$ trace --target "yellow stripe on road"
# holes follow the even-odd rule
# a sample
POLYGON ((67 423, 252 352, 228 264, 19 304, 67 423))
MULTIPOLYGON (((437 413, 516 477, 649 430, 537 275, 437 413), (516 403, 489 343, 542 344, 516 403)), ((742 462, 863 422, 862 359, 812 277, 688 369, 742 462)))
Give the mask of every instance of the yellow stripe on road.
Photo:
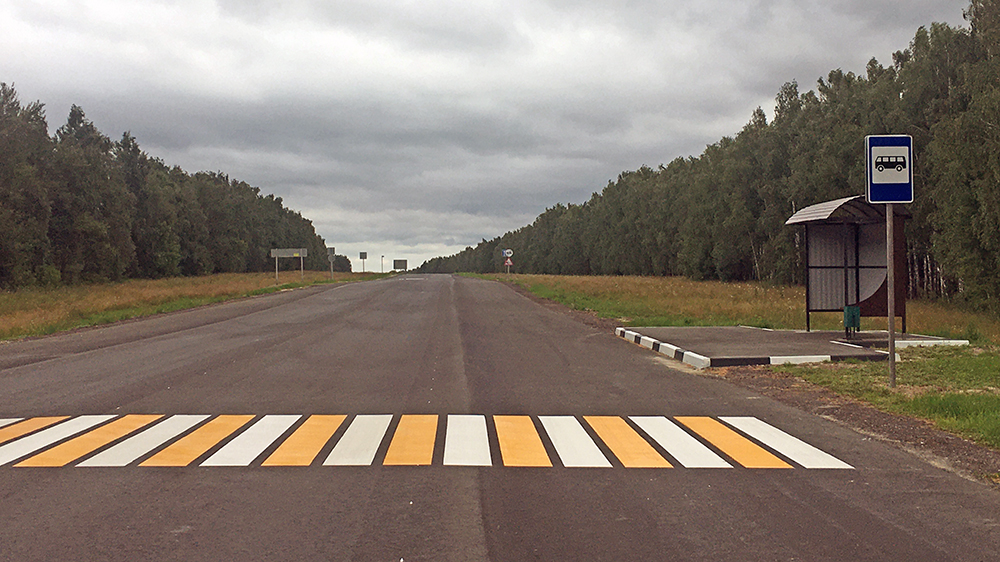
POLYGON ((46 427, 69 418, 69 416, 50 416, 48 417, 38 417, 32 418, 7 426, 0 428, 0 444, 17 438, 32 432, 46 427))
POLYGON ((438 423, 438 415, 402 415, 384 460, 383 465, 430 465, 432 461, 438 423))
POLYGON ((187 466, 214 446, 251 421, 255 417, 251 415, 221 415, 205 424, 196 430, 140 464, 145 467, 166 467, 187 466))
POLYGON ((668 462, 621 418, 616 416, 585 416, 583 417, 626 468, 672 468, 671 464, 668 462))
POLYGON ((263 462, 261 466, 309 466, 341 425, 346 418, 346 415, 312 415, 290 436, 286 439, 278 449, 263 462))
POLYGON ((551 467, 552 465, 530 416, 496 415, 494 419, 503 465, 513 467, 551 467))
POLYGON ((791 468, 793 467, 713 418, 697 416, 679 416, 674 419, 686 426, 705 439, 725 454, 741 465, 747 468, 791 468))
POLYGON ((99 428, 85 434, 25 460, 14 466, 20 467, 59 467, 64 466, 128 434, 161 418, 163 415, 127 415, 99 428))

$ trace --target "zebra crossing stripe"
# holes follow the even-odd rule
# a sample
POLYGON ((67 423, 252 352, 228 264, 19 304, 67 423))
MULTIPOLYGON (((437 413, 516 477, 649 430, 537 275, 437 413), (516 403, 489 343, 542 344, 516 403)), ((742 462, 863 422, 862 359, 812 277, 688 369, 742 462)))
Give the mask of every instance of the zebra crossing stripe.
POLYGON ((57 467, 64 466, 118 439, 154 422, 162 417, 161 415, 127 415, 73 439, 27 459, 15 465, 19 467, 57 467))
POLYGON ((504 415, 495 415, 494 419, 503 465, 510 467, 551 467, 552 464, 532 421, 529 416, 504 415))
POLYGON ((346 415, 312 415, 290 436, 281 445, 278 449, 263 462, 262 466, 309 466, 346 419, 346 415))
POLYGON ((149 467, 175 467, 186 466, 190 464, 203 454, 252 420, 255 416, 247 415, 220 415, 156 454, 138 465, 149 467))
POLYGON ((627 468, 671 468, 671 464, 659 454, 637 433, 621 418, 615 416, 584 416, 585 421, 593 428, 603 442, 607 445, 622 464, 627 468))
POLYGON ((0 428, 18 422, 22 420, 22 418, 2 418, 4 419, 0 419, 0 428))
POLYGON ((383 463, 388 466, 397 465, 432 465, 434 447, 437 430, 438 420, 438 415, 402 415, 383 463))
POLYGON ((663 416, 633 416, 629 418, 685 468, 734 468, 730 464, 667 418, 663 416))
POLYGON ((210 417, 206 415, 174 415, 164 420, 77 465, 83 467, 123 467, 156 449, 163 444, 183 433, 210 417))
POLYGON ((358 415, 353 420, 344 434, 324 462, 324 466, 366 466, 371 465, 384 437, 392 419, 392 415, 358 415))
POLYGON ((559 457, 565 467, 579 467, 610 468, 612 465, 600 450, 576 418, 572 416, 538 416, 559 457))
POLYGON ((448 415, 443 464, 453 466, 492 466, 493 463, 489 446, 485 416, 479 415, 448 415))
POLYGON ((853 469, 852 466, 754 417, 719 417, 722 421, 736 428, 792 460, 805 468, 812 469, 853 469))
POLYGON ((302 415, 268 415, 258 421, 203 462, 200 466, 246 466, 253 462, 266 449, 296 422, 300 419, 302 415))
POLYGON ((70 416, 50 416, 48 417, 38 417, 27 419, 0 429, 0 444, 8 442, 27 434, 67 419, 70 416))
POLYGON ((692 416, 678 416, 676 420, 707 440, 728 456, 746 468, 791 468, 793 467, 718 421, 710 417, 692 416))
POLYGON ((38 432, 0 446, 0 465, 10 462, 35 452, 55 443, 117 417, 113 415, 86 415, 70 419, 47 428, 38 432))
POLYGON ((325 447, 333 447, 323 466, 371 466, 388 436, 383 466, 423 466, 432 464, 439 432, 443 441, 443 457, 435 462, 450 466, 545 467, 554 466, 542 438, 547 438, 563 467, 611 467, 615 458, 626 468, 671 468, 671 463, 688 468, 732 468, 737 464, 746 468, 793 468, 781 456, 806 469, 854 469, 851 465, 757 418, 745 416, 677 416, 629 416, 566 416, 494 415, 490 425, 485 415, 447 415, 442 426, 439 415, 403 414, 389 436, 394 415, 356 415, 333 444, 347 415, 290 415, 240 416, 176 415, 170 416, 130 414, 30 418, 0 426, 0 434, 8 440, 0 446, 0 466, 12 463, 17 467, 58 467, 77 463, 80 467, 145 466, 188 466, 206 457, 200 466, 250 466, 272 449, 261 466, 307 466, 313 464, 325 447), (495 431, 500 459, 491 452, 491 431, 495 431))

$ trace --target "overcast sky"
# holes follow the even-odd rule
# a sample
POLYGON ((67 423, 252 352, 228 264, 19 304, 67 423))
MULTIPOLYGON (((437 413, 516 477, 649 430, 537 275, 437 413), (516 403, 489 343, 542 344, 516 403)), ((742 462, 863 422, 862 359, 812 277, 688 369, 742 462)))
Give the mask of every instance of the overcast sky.
POLYGON ((130 130, 146 153, 189 171, 221 171, 283 198, 286 205, 312 220, 319 234, 361 270, 358 252, 368 251, 367 270, 379 270, 379 259, 408 259, 410 267, 519 228, 556 203, 582 203, 622 172, 702 153, 706 145, 739 131, 758 105, 772 116, 775 95, 784 82, 796 80, 802 93, 815 87, 816 80, 836 68, 862 74, 871 56, 889 66, 892 52, 906 48, 918 27, 936 21, 964 27, 965 0, 576 0, 217 0, 50 0, 0 0, 0 81, 15 85, 23 103, 41 100, 52 132, 65 122, 71 104, 78 104, 101 131, 116 140, 130 130))

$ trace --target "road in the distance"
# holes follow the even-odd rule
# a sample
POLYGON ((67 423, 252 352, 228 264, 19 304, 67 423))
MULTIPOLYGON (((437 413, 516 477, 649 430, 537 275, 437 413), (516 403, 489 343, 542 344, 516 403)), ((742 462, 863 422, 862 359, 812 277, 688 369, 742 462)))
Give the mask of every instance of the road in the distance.
POLYGON ((441 275, 409 276, 344 286, 313 288, 39 340, 0 344, 0 419, 68 416, 73 424, 97 415, 163 414, 162 423, 195 414, 216 420, 254 419, 182 467, 152 466, 153 450, 124 466, 78 467, 126 437, 57 468, 22 466, 56 456, 59 441, 0 464, 0 560, 588 560, 996 560, 1000 551, 1000 495, 833 423, 794 410, 716 379, 677 371, 650 352, 540 306, 497 283, 441 275), (635 420, 654 417, 695 437, 695 422, 721 426, 747 418, 788 433, 853 468, 811 469, 778 453, 790 468, 745 468, 710 438, 697 438, 732 468, 690 468, 659 444, 652 447, 674 468, 633 468, 596 433, 599 422, 622 421, 627 433, 653 443, 635 420), (310 419, 346 418, 309 466, 261 466, 310 419), (534 427, 551 467, 512 467, 519 442, 502 451, 498 434, 511 419, 534 427), (486 424, 485 454, 491 466, 455 466, 447 440, 463 445, 451 420, 486 424), (291 426, 244 466, 209 466, 237 447, 226 445, 282 419, 291 426), (323 466, 324 459, 347 458, 358 451, 333 448, 341 441, 365 442, 360 428, 388 422, 368 466, 323 466), (431 422, 431 466, 389 466, 419 446, 389 451, 399 434, 417 435, 424 420, 431 422), (611 467, 575 469, 568 436, 576 426, 611 467))

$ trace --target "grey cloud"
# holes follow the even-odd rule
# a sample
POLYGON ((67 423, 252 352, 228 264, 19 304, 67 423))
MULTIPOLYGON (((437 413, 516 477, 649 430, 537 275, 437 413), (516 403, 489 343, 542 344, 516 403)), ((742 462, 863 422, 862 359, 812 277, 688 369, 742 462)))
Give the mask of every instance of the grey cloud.
POLYGON ((160 2, 135 5, 107 0, 60 8, 29 1, 0 11, 0 66, 25 99, 47 102, 51 128, 62 125, 71 103, 80 104, 100 129, 113 138, 129 129, 146 151, 188 171, 219 170, 273 193, 314 221, 319 233, 330 240, 409 252, 452 251, 527 224, 540 212, 558 202, 581 203, 623 171, 700 153, 706 145, 738 132, 758 105, 769 111, 782 83, 797 79, 803 92, 814 87, 816 79, 839 67, 860 73, 872 55, 888 63, 893 50, 904 49, 917 27, 937 20, 959 25, 964 1, 916 0, 902 5, 894 0, 623 1, 514 0, 500 4, 458 0, 400 3, 393 0, 160 2))

